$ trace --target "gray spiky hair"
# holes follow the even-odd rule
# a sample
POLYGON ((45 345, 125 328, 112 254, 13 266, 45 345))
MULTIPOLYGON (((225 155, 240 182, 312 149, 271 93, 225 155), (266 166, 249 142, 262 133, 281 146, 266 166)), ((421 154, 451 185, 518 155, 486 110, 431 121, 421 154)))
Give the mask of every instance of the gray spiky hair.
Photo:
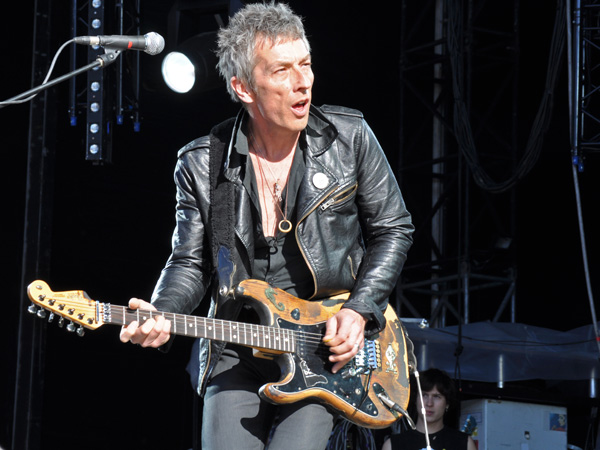
POLYGON ((250 89, 254 90, 254 82, 252 74, 255 65, 254 56, 256 47, 261 45, 266 41, 277 43, 283 41, 301 39, 309 52, 310 48, 301 18, 293 12, 289 6, 284 3, 258 3, 246 5, 231 17, 227 26, 219 30, 217 43, 218 69, 225 81, 229 94, 235 102, 240 100, 230 84, 231 77, 235 76, 250 87, 250 89))

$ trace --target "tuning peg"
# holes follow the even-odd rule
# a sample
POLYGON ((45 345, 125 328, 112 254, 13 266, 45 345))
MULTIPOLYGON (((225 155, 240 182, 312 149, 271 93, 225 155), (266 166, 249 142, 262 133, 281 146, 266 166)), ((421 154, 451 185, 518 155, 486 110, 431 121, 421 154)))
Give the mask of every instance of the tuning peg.
POLYGON ((48 317, 48 321, 49 323, 53 322, 55 316, 56 315, 52 312, 51 311, 48 317))
POLYGON ((59 317, 58 324, 58 325, 61 329, 64 325, 64 319, 63 317, 59 317))
POLYGON ((37 309, 36 305, 32 303, 27 309, 30 314, 35 314, 37 313, 37 309))
POLYGON ((75 327, 74 323, 73 322, 69 322, 69 323, 66 328, 68 332, 74 332, 76 328, 75 327))
POLYGON ((79 326, 76 331, 76 332, 79 337, 83 337, 85 333, 85 330, 83 326, 79 326))
POLYGON ((37 312, 37 316, 42 319, 46 317, 46 310, 45 310, 42 308, 40 308, 37 312))

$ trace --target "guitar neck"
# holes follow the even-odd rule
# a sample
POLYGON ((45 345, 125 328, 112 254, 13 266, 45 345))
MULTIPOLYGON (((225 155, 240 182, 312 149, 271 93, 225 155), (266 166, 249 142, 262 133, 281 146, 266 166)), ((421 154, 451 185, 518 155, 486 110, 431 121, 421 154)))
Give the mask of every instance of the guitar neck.
POLYGON ((206 338, 244 346, 290 353, 295 352, 297 339, 294 331, 267 326, 180 314, 143 310, 134 310, 121 306, 104 303, 102 310, 103 322, 108 324, 121 325, 127 325, 134 321, 141 323, 148 319, 162 316, 171 322, 171 334, 200 338, 206 338))

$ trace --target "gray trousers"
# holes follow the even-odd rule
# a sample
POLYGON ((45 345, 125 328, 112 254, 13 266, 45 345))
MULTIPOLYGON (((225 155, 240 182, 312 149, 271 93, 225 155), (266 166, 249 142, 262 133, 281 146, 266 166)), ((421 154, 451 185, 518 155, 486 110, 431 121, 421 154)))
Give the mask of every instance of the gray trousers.
POLYGON ((261 399, 257 393, 264 383, 280 380, 280 369, 276 362, 252 357, 250 349, 236 349, 235 352, 225 354, 216 369, 217 374, 210 381, 204 399, 202 422, 202 450, 211 450, 263 449, 276 450, 325 450, 333 427, 334 417, 322 404, 308 402, 300 402, 284 405, 274 405, 261 399))

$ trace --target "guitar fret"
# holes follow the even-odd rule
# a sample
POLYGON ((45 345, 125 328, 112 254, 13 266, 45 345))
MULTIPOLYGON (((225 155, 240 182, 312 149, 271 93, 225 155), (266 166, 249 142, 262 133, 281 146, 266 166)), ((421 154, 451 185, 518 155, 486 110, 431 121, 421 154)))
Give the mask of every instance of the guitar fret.
POLYGON ((281 345, 279 330, 274 329, 272 330, 273 336, 273 343, 277 346, 275 347, 277 350, 281 350, 280 343, 281 345))
POLYGON ((267 331, 265 333, 263 329, 263 334, 262 332, 263 338, 263 347, 267 348, 268 347, 267 342, 269 341, 270 335, 270 330, 265 330, 267 331))
POLYGON ((294 352, 296 347, 295 332, 291 330, 257 324, 252 324, 241 322, 232 322, 218 319, 146 310, 131 310, 126 307, 102 303, 103 322, 127 325, 135 320, 140 324, 151 318, 155 319, 160 315, 171 322, 171 334, 176 334, 234 343, 251 347, 268 349, 286 352, 294 352))
MULTIPOLYGON (((208 336, 208 331, 210 331, 214 334, 212 334, 213 339, 216 338, 216 334, 214 330, 214 327, 209 325, 206 329, 207 329, 207 338, 208 336)), ((206 326, 207 318, 206 320, 205 318, 205 328, 206 326)))
POLYGON ((281 336, 282 344, 282 350, 287 350, 287 346, 289 339, 288 341, 287 336, 288 330, 282 330, 281 336))
POLYGON ((283 335, 283 346, 284 350, 289 350, 289 341, 290 343, 289 334, 289 330, 284 330, 283 335))
POLYGON ((286 330, 285 335, 285 347, 288 352, 291 347, 290 330, 286 330))

